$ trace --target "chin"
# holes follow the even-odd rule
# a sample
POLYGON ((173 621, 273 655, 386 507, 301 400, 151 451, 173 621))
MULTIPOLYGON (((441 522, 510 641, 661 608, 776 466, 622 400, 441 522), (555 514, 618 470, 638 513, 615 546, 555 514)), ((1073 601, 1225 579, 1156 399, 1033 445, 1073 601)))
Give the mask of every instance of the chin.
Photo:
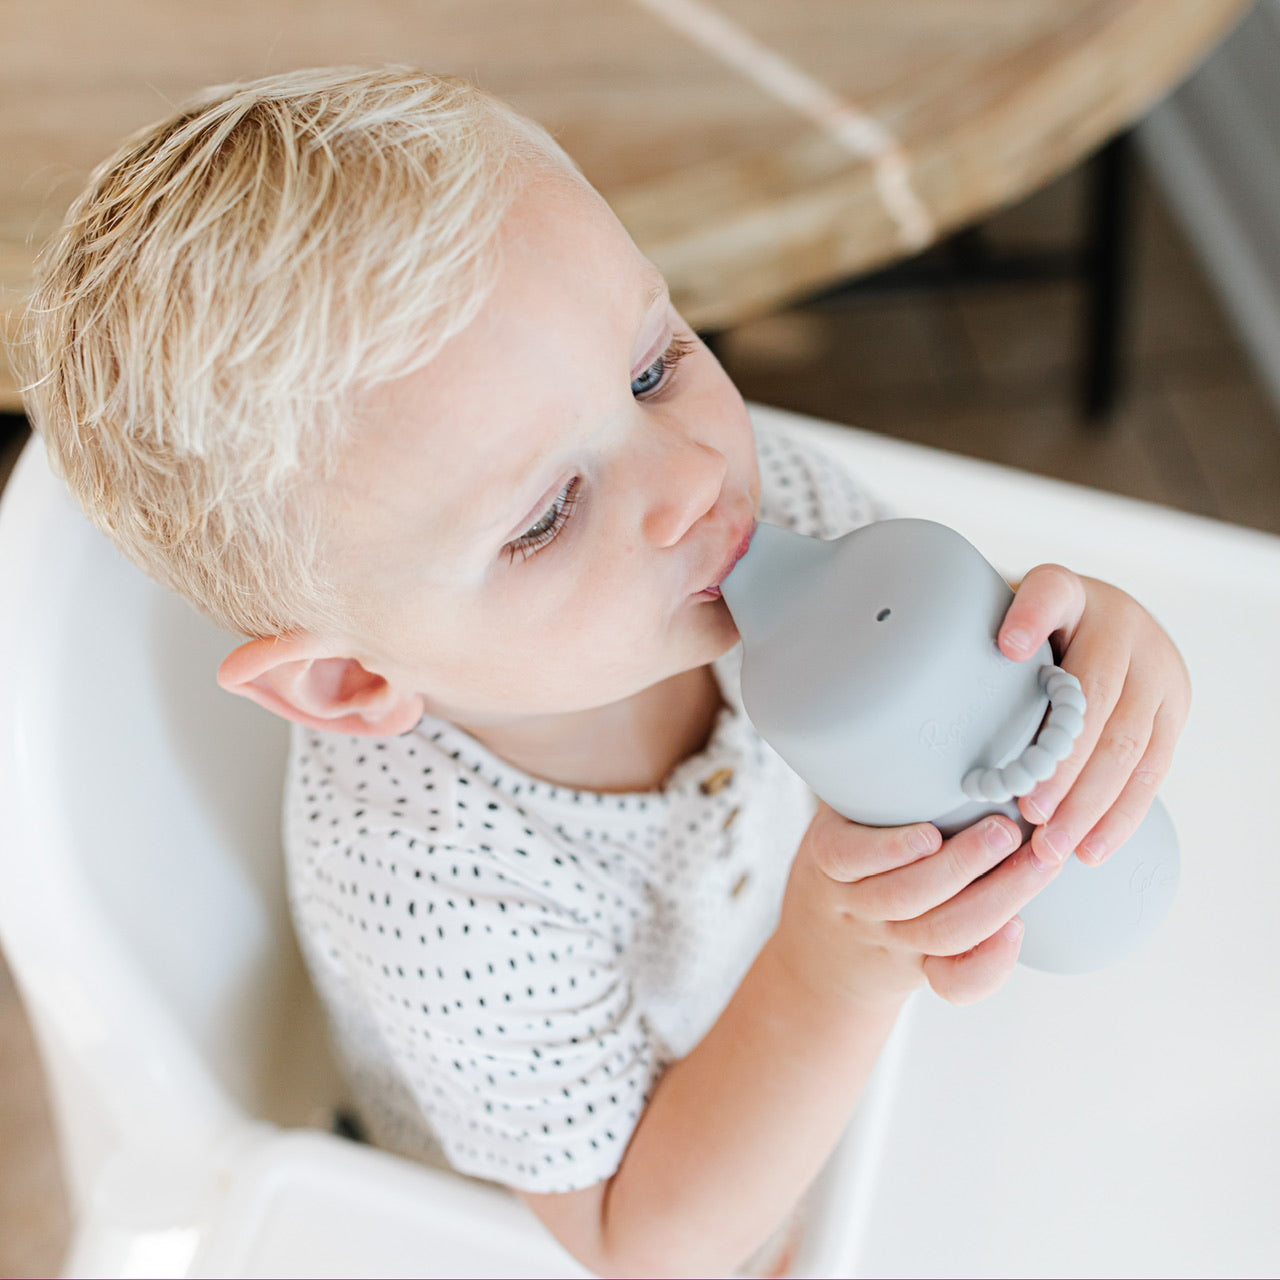
POLYGON ((707 638, 708 653, 704 661, 713 661, 722 656, 737 644, 740 638, 738 629, 726 603, 722 598, 708 601, 700 607, 702 629, 707 638))

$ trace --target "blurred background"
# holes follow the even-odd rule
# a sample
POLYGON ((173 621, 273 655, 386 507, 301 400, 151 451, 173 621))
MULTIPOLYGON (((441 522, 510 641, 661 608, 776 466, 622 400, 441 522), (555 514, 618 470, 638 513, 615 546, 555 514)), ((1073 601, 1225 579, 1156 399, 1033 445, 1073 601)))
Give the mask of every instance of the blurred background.
MULTIPOLYGON (((704 334, 748 399, 1280 534, 1280 76, 1280 0, 903 0, 887 3, 650 0, 604 6, 584 0, 479 0, 473 4, 226 3, 210 9, 146 0, 82 7, 63 0, 38 5, 5 3, 0 96, 0 282, 9 333, 27 287, 33 255, 93 166, 117 139, 206 83, 333 61, 401 61, 469 75, 552 128, 670 279, 678 305, 704 334)), ((68 1225, 41 1071, 17 990, 0 964, 0 1275, 55 1273, 68 1225)), ((0 367, 0 484, 26 439, 14 375, 0 367)))

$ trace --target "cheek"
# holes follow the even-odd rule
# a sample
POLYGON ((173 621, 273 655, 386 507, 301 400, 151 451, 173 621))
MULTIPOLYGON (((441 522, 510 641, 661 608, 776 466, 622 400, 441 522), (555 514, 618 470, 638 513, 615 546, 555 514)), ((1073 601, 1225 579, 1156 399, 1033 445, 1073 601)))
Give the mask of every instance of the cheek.
POLYGON ((720 446, 737 470, 742 480, 751 483, 756 494, 759 487, 758 467, 753 426, 742 396, 714 356, 708 353, 704 375, 697 390, 699 401, 693 412, 705 415, 705 421, 716 425, 720 446))
POLYGON ((475 655, 486 654, 488 662, 497 669, 534 668, 549 673, 565 667, 599 666, 612 653, 651 640, 654 591, 641 572, 639 557, 623 553, 611 556, 598 552, 587 564, 580 561, 562 574, 533 574, 478 626, 469 646, 475 655))
POLYGON ((533 661, 549 684, 570 695, 574 690, 611 700, 667 674, 673 630, 679 629, 673 616, 674 594, 654 571, 657 566, 640 554, 623 552, 600 563, 592 578, 581 580, 577 590, 562 600, 546 624, 541 650, 533 661))

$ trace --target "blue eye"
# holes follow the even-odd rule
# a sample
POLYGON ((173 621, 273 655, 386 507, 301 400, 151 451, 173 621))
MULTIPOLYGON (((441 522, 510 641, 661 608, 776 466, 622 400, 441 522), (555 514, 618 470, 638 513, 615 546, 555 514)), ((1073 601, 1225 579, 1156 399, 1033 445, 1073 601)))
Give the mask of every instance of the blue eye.
POLYGON ((640 398, 655 389, 661 382, 666 370, 666 352, 631 382, 632 394, 640 398))
POLYGON ((580 478, 575 476, 562 489, 546 511, 524 534, 505 545, 503 549, 513 563, 517 556, 526 559, 552 542, 564 528, 573 509, 580 499, 580 478))
POLYGON ((685 356, 697 349, 698 341, 678 334, 659 357, 630 383, 632 394, 639 400, 649 398, 669 384, 678 366, 685 356))

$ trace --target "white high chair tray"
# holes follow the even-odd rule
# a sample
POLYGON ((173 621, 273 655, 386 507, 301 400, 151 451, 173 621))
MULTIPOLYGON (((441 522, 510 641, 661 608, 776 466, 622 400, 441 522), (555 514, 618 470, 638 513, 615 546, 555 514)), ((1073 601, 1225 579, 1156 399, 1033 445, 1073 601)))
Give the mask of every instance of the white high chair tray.
MULTIPOLYGON (((1272 802, 1277 786, 1276 722, 1280 717, 1280 538, 842 428, 815 426, 816 440, 847 461, 897 514, 926 516, 956 527, 1010 577, 1048 559, 1118 584, 1142 601, 1170 632, 1189 665, 1194 689, 1192 716, 1162 794, 1178 828, 1183 856, 1182 884, 1171 916, 1142 951, 1100 974, 1061 978, 1019 968, 1005 989, 979 1006, 955 1010, 927 992, 916 998, 895 1038, 861 1183, 846 1226, 847 1274, 879 1276, 1273 1276, 1280 1273, 1280 1089, 1280 971, 1275 948, 1280 870, 1272 802)), ((758 408, 756 422, 800 420, 758 408)))

